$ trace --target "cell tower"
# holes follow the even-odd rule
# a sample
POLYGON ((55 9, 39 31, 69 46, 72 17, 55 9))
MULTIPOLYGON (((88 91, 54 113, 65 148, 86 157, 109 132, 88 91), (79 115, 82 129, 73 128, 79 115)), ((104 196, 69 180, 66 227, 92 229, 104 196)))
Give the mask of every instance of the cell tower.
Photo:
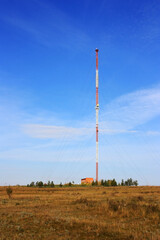
POLYGON ((98 51, 100 50, 96 49, 95 52, 96 50, 96 108, 95 106, 96 112, 96 180, 98 183, 98 116, 99 108, 98 93, 99 78, 98 73, 98 51))

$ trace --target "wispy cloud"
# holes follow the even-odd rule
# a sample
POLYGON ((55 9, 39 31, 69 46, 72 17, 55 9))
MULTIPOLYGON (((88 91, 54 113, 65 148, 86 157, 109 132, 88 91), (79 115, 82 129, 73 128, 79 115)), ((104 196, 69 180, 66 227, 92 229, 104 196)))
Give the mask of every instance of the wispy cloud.
POLYGON ((70 139, 74 139, 82 136, 87 135, 92 132, 93 132, 94 129, 88 128, 79 128, 60 126, 49 126, 38 124, 26 124, 28 125, 23 125, 22 127, 24 131, 24 132, 32 137, 39 138, 46 138, 61 139, 65 137, 67 134, 67 138, 70 139))
MULTIPOLYGON (((160 86, 158 86, 153 88, 141 90, 124 95, 114 100, 103 109, 101 110, 100 121, 100 134, 132 134, 141 133, 141 130, 137 130, 136 127, 144 124, 151 120, 160 114, 160 86)), ((71 126, 64 125, 62 126, 43 124, 30 123, 22 125, 22 131, 26 134, 33 138, 58 139, 63 139, 65 135, 65 137, 70 140, 79 139, 83 136, 88 136, 94 133, 94 125, 93 121, 87 122, 81 122, 81 127, 76 127, 74 121, 71 126)), ((150 130, 145 133, 148 135, 158 135, 158 132, 150 130)))
POLYGON ((152 136, 160 136, 160 131, 147 131, 147 135, 152 136))
POLYGON ((77 26, 69 16, 65 13, 59 9, 52 3, 51 4, 38 1, 32 1, 29 3, 31 8, 37 8, 41 14, 40 16, 35 13, 33 17, 32 12, 30 18, 26 18, 19 12, 14 13, 14 11, 10 14, 0 17, 5 23, 9 24, 13 27, 18 29, 29 36, 37 42, 48 47, 61 46, 59 47, 70 48, 75 46, 79 49, 83 49, 87 45, 90 40, 90 38, 87 33, 84 32, 82 26, 77 26))
POLYGON ((136 127, 149 121, 160 114, 160 86, 158 86, 153 88, 141 90, 121 96, 113 101, 105 107, 101 114, 101 124, 102 132, 105 133, 112 133, 135 132, 136 127))

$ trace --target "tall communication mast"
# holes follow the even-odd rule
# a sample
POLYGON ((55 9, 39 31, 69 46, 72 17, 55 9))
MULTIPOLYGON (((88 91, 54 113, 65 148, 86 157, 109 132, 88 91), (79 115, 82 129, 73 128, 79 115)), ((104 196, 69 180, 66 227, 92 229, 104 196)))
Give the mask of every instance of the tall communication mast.
POLYGON ((98 183, 98 117, 99 107, 98 92, 99 79, 98 72, 98 51, 100 50, 96 49, 95 52, 96 50, 96 108, 95 106, 96 112, 96 180, 98 183))

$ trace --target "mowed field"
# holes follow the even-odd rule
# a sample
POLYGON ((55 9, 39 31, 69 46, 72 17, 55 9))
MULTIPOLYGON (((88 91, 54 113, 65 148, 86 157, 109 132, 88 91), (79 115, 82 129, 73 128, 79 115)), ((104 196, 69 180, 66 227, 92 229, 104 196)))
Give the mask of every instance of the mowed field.
POLYGON ((50 240, 56 239, 60 240, 79 239, 81 240, 86 239, 90 240, 93 239, 127 240, 131 239, 140 240, 160 240, 160 187, 100 187, 76 187, 54 188, 40 188, 18 187, 13 187, 13 192, 12 199, 8 199, 5 187, 0 187, 0 239, 7 240, 23 239, 30 240, 37 240, 41 239, 50 240))

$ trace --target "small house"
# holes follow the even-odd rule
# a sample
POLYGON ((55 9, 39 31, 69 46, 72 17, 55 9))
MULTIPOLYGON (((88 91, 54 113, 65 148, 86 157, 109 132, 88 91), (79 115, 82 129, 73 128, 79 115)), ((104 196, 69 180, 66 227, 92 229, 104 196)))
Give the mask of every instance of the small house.
POLYGON ((90 184, 94 181, 93 178, 85 178, 81 179, 81 184, 90 184))

